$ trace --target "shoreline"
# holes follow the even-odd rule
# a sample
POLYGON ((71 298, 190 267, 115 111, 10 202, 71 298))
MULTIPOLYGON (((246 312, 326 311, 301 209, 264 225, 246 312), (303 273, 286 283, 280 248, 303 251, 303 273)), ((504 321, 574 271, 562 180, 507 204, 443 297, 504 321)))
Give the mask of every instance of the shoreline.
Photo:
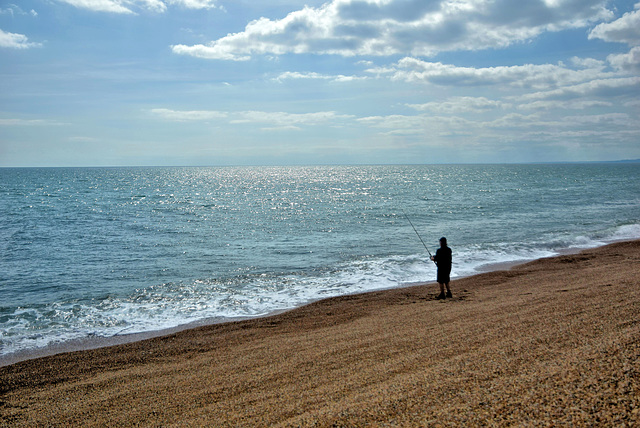
POLYGON ((437 301, 432 285, 417 285, 325 299, 269 317, 203 326, 160 337, 103 348, 54 355, 0 367, 0 420, 12 426, 132 426, 163 426, 180 424, 194 426, 508 426, 527 424, 547 426, 638 426, 640 417, 640 240, 620 242, 571 254, 534 260, 507 270, 488 272, 452 281, 453 299, 437 301))
MULTIPOLYGON (((262 315, 241 317, 226 317, 204 318, 196 321, 167 328, 127 334, 119 334, 112 336, 101 336, 80 338, 50 345, 44 347, 20 351, 5 355, 0 355, 0 368, 21 362, 65 353, 97 349, 125 344, 165 336, 200 327, 254 319, 266 318, 303 307, 309 304, 323 300, 310 301, 303 305, 274 311, 262 315)), ((452 281, 492 272, 507 270, 540 259, 526 259, 512 261, 489 263, 478 266, 475 273, 470 275, 455 277, 452 281)), ((407 288, 417 286, 432 286, 437 287, 436 281, 424 281, 424 282, 400 284, 394 287, 378 289, 354 294, 347 294, 336 297, 364 294, 381 291, 407 288)), ((556 250, 557 254, 551 257, 580 253, 580 252, 609 245, 613 243, 627 241, 622 239, 606 241, 602 246, 587 248, 567 248, 556 250)))
POLYGON ((0 368, 8 366, 25 361, 63 354, 111 347, 170 335, 185 331, 213 325, 231 323, 248 320, 257 319, 268 317, 292 310, 294 310, 299 307, 295 307, 290 309, 274 311, 264 315, 252 317, 214 318, 206 318, 189 323, 163 329, 110 336, 98 337, 90 337, 71 340, 30 350, 19 351, 11 354, 4 355, 0 355, 0 368))

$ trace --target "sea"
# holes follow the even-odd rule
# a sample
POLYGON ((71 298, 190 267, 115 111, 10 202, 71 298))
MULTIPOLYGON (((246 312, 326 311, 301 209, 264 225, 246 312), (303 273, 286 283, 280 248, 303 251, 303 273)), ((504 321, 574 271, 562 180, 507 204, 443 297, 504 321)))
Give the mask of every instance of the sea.
POLYGON ((640 163, 588 163, 580 164, 316 166, 263 167, 0 168, 0 363, 16 356, 96 339, 115 338, 192 325, 258 317, 293 308, 328 297, 435 282, 436 268, 427 255, 437 250, 439 237, 446 236, 453 251, 453 278, 473 275, 494 267, 603 245, 610 242, 640 238, 640 163))

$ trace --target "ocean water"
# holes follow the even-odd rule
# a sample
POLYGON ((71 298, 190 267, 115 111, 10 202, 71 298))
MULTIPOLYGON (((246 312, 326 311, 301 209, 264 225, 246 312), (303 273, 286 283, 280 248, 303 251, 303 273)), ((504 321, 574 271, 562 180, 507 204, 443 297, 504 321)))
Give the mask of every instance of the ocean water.
POLYGON ((433 253, 441 236, 446 236, 454 252, 453 277, 470 276, 489 264, 552 256, 563 250, 589 248, 617 240, 640 238, 640 164, 603 164, 378 166, 135 168, 0 168, 0 357, 85 338, 108 337, 159 330, 204 320, 216 321, 264 315, 326 297, 401 286, 435 280, 435 267, 405 216, 409 218, 433 253))

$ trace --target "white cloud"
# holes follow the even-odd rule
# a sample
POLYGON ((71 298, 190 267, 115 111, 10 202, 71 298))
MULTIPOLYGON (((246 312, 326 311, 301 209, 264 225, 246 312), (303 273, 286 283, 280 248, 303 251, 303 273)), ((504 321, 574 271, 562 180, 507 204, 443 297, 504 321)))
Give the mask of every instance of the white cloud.
POLYGON ((401 115, 375 116, 360 118, 357 122, 368 127, 381 129, 380 135, 408 136, 420 135, 437 144, 439 138, 463 138, 454 140, 463 145, 473 145, 480 141, 493 141, 514 142, 554 140, 555 145, 559 137, 572 137, 589 136, 613 140, 621 136, 636 138, 640 136, 640 128, 635 120, 625 113, 609 113, 597 115, 582 115, 559 117, 554 115, 532 114, 526 115, 510 112, 489 120, 471 120, 465 117, 457 116, 401 115))
POLYGON ((151 11, 160 13, 165 12, 167 8, 165 3, 163 1, 157 0, 136 0, 138 1, 134 4, 140 4, 143 8, 148 10, 151 11))
POLYGON ((190 9, 210 9, 217 8, 216 0, 165 0, 165 3, 173 5, 178 5, 190 9))
POLYGON ((611 107, 615 104, 606 101, 590 100, 581 100, 559 101, 553 100, 555 101, 540 101, 528 102, 524 104, 518 105, 517 109, 524 110, 544 110, 555 109, 578 110, 582 110, 600 107, 611 107))
POLYGON ((10 4, 5 8, 0 8, 0 15, 10 15, 13 17, 16 15, 30 15, 33 17, 37 17, 38 13, 34 10, 32 9, 28 12, 26 12, 16 4, 10 4))
POLYGON ((327 75, 314 72, 283 72, 277 77, 273 79, 277 81, 309 79, 314 80, 328 80, 334 82, 347 82, 357 80, 363 80, 367 78, 367 77, 339 75, 327 75))
POLYGON ((223 119, 231 124, 243 124, 248 123, 273 125, 272 127, 264 129, 292 129, 297 128, 297 125, 318 125, 327 123, 331 123, 338 120, 351 118, 354 116, 339 114, 333 111, 306 113, 268 112, 260 111, 245 111, 233 112, 211 111, 179 111, 167 109, 153 109, 151 112, 165 119, 173 121, 205 121, 223 119))
POLYGON ((117 0, 60 0, 76 7, 90 10, 98 12, 104 12, 128 14, 135 13, 127 6, 131 3, 125 1, 117 0))
POLYGON ((249 60, 250 56, 246 55, 242 56, 238 56, 232 52, 224 52, 223 49, 217 49, 214 54, 209 47, 201 44, 191 46, 183 45, 173 45, 171 48, 174 53, 179 54, 188 55, 200 58, 228 60, 240 61, 249 60))
POLYGON ((243 31, 231 34, 209 43, 190 46, 176 45, 172 47, 174 52, 203 58, 240 61, 249 59, 253 55, 273 55, 310 53, 349 56, 363 55, 382 56, 401 54, 417 56, 432 55, 440 51, 473 50, 502 47, 532 38, 544 32, 583 27, 612 17, 612 12, 606 9, 606 0, 559 0, 552 2, 517 2, 510 0, 500 0, 489 2, 473 0, 445 0, 435 1, 413 0, 333 0, 318 8, 306 7, 277 20, 262 18, 249 22, 243 31))
MULTIPOLYGON (((531 127, 540 128, 541 126, 541 118, 539 114, 524 115, 517 113, 509 113, 492 121, 482 123, 482 126, 490 128, 510 129, 521 128, 533 128, 531 127)), ((553 121, 553 126, 557 126, 559 122, 553 121)))
POLYGON ((25 49, 43 46, 39 43, 29 42, 27 36, 21 34, 6 32, 0 29, 0 48, 25 49))
POLYGON ((266 127, 260 128, 261 131, 274 132, 296 131, 300 131, 303 129, 299 127, 292 125, 284 125, 282 126, 270 127, 266 127))
POLYGON ((207 9, 216 8, 216 0, 122 0, 58 0, 77 7, 97 12, 103 12, 127 14, 134 14, 136 10, 146 10, 158 13, 162 13, 166 11, 168 5, 174 5, 190 9, 207 9))
POLYGON ((524 95, 519 99, 526 101, 535 100, 568 100, 577 98, 592 97, 602 97, 607 98, 617 96, 629 96, 640 95, 640 77, 625 77, 623 78, 599 79, 575 85, 568 86, 548 91, 537 92, 524 95))
POLYGON ((627 72, 636 73, 640 71, 640 3, 636 3, 634 11, 626 13, 620 18, 612 22, 599 24, 589 34, 589 39, 598 38, 610 42, 614 42, 625 43, 633 47, 627 54, 613 54, 608 56, 607 59, 612 66, 618 70, 627 72))
POLYGON ((431 102, 423 104, 407 104, 407 106, 420 111, 431 111, 439 113, 451 113, 474 112, 481 112, 499 109, 509 108, 513 105, 497 100, 491 100, 484 97, 455 97, 443 102, 431 102))
POLYGON ((565 123, 585 124, 603 126, 612 125, 630 127, 637 127, 632 119, 625 113, 606 113, 608 114, 593 115, 565 116, 562 121, 565 123))
POLYGON ((185 111, 178 111, 167 109, 152 109, 151 112, 165 119, 173 121, 204 121, 216 119, 227 118, 227 113, 216 111, 203 111, 199 110, 185 111))
POLYGON ((591 58, 582 58, 575 56, 570 58, 570 62, 577 68, 586 69, 603 70, 606 66, 605 62, 591 58))
POLYGON ((610 42, 623 42, 633 46, 640 45, 640 3, 636 3, 634 11, 626 13, 620 18, 612 22, 599 24, 589 34, 589 39, 598 38, 610 42))
MULTIPOLYGON (((388 129, 391 130, 385 133, 389 135, 408 135, 423 134, 427 128, 427 124, 434 119, 419 115, 412 116, 406 115, 389 115, 385 116, 370 116, 357 119, 357 122, 368 127, 377 128, 388 129)), ((451 118, 447 116, 443 121, 438 123, 439 126, 446 126, 445 123, 450 122, 451 118)))
POLYGON ((395 80, 430 83, 445 86, 470 86, 493 85, 520 87, 547 88, 559 85, 575 84, 610 75, 603 71, 604 65, 601 61, 574 58, 573 62, 579 65, 579 69, 571 69, 562 64, 555 65, 551 64, 488 67, 484 68, 462 67, 436 62, 429 62, 414 58, 407 57, 402 59, 392 66, 368 69, 367 72, 379 75, 388 75, 395 80))
POLYGON ((612 66, 617 69, 623 71, 629 72, 636 73, 640 72, 640 46, 631 49, 628 53, 624 54, 613 54, 608 56, 607 59, 612 66))
POLYGON ((280 126, 303 125, 319 125, 339 119, 349 118, 352 116, 338 114, 332 111, 323 112, 305 113, 268 112, 258 111, 245 111, 243 112, 238 112, 233 115, 237 118, 232 119, 230 123, 265 123, 280 126))
POLYGON ((6 119, 0 119, 0 126, 58 126, 65 125, 64 123, 47 120, 41 119, 26 119, 8 118, 6 119))

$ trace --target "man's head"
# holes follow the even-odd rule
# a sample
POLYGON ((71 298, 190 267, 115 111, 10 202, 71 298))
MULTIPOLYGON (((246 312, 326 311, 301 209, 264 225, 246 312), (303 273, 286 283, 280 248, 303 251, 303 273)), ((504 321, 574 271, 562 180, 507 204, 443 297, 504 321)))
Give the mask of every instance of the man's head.
POLYGON ((442 247, 446 247, 447 245, 447 241, 446 237, 441 237, 439 241, 440 242, 440 246, 442 247))

